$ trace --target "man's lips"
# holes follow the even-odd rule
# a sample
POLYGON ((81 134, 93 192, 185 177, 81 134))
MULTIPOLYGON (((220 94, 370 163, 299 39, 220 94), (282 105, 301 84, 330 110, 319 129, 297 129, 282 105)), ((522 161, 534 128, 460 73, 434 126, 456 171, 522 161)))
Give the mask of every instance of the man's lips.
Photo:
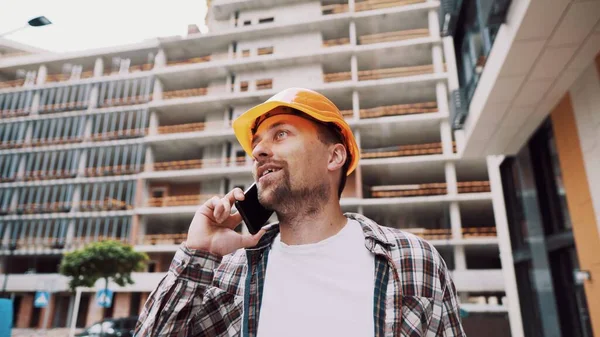
POLYGON ((258 181, 261 182, 272 180, 273 178, 277 176, 278 172, 282 170, 280 169, 266 169, 268 170, 264 170, 262 175, 258 178, 258 181))
POLYGON ((257 167, 257 180, 259 180, 264 176, 278 171, 281 170, 282 166, 274 163, 265 163, 257 167))

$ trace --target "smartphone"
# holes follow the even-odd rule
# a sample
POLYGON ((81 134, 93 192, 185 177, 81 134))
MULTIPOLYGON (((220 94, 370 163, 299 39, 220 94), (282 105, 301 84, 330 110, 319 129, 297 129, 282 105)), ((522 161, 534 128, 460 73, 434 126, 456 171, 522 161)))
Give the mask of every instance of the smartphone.
POLYGON ((265 225, 273 213, 273 211, 267 209, 258 201, 258 192, 256 184, 254 183, 244 192, 245 198, 243 201, 235 201, 235 205, 250 233, 255 234, 265 225))

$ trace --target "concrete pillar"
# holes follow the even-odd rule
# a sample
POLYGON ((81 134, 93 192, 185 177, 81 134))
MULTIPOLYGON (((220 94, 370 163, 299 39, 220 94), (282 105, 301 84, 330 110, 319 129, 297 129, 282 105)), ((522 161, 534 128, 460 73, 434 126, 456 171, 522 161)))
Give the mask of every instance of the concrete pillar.
POLYGON ((32 139, 33 133, 33 124, 32 126, 30 122, 30 125, 27 126, 24 139, 24 143, 26 144, 30 144, 32 139))
POLYGON ((80 177, 84 177, 86 172, 87 161, 88 153, 91 149, 82 149, 80 153, 79 161, 77 171, 77 176, 80 177))
POLYGON ((428 23, 429 33, 431 37, 436 38, 440 38, 440 33, 439 18, 437 10, 436 10, 431 9, 428 13, 428 23))
POLYGON ((357 57, 356 55, 352 55, 351 60, 351 73, 353 83, 358 81, 358 68, 357 57))
POLYGON ((30 115, 39 115, 40 99, 41 96, 40 91, 35 91, 32 100, 31 110, 30 111, 30 115))
POLYGON ((442 145, 443 154, 446 155, 453 155, 452 136, 450 124, 448 120, 443 120, 440 124, 440 130, 442 145))
POLYGON ((11 204, 10 202, 9 212, 16 210, 18 205, 19 199, 19 191, 18 189, 14 189, 13 188, 14 192, 11 198, 11 204))
POLYGON ((140 215, 135 214, 132 218, 130 234, 129 240, 129 244, 134 245, 140 244, 142 240, 142 236, 139 235, 140 225, 140 215))
POLYGON ((65 327, 70 327, 71 325, 71 321, 73 317, 73 312, 75 309, 75 302, 76 296, 74 295, 70 295, 69 297, 69 301, 67 313, 67 318, 66 322, 65 327))
POLYGON ((113 316, 115 318, 124 318, 129 316, 130 307, 131 303, 131 292, 116 292, 114 295, 113 307, 114 305, 113 316))
POLYGON ((156 111, 151 111, 150 114, 148 132, 149 137, 150 136, 159 134, 158 133, 159 122, 159 118, 158 115, 156 111))
POLYGON ((27 154, 23 153, 22 153, 19 159, 19 163, 16 176, 17 178, 17 180, 22 180, 25 175, 26 163, 26 158, 27 154))
MULTIPOLYGON (((434 71, 436 73, 443 73, 445 70, 442 46, 435 44, 432 48, 432 56, 434 71)), ((430 10, 428 13, 428 23, 429 33, 431 37, 438 39, 440 38, 440 31, 438 14, 436 10, 430 10)))
POLYGON ((348 0, 349 13, 350 12, 354 12, 355 10, 355 0, 348 0))
POLYGON ((446 85, 443 81, 439 81, 441 82, 436 83, 436 100, 438 108, 438 110, 441 114, 445 116, 449 116, 449 110, 448 93, 446 85))
POLYGON ((464 130, 455 130, 454 132, 454 136, 456 144, 456 151, 459 156, 462 156, 462 151, 464 148, 466 140, 464 139, 466 138, 464 130))
MULTIPOLYGON (((453 240, 458 240, 462 238, 462 223, 461 219, 459 205, 456 201, 450 203, 449 207, 451 231, 453 240)), ((462 271, 467 269, 465 250, 463 245, 456 245, 453 247, 454 263, 454 270, 462 271)), ((460 298, 461 302, 465 302, 468 298, 468 294, 464 293, 460 293, 460 298)))
POLYGON ((144 172, 152 172, 153 170, 154 160, 152 147, 148 146, 145 151, 145 155, 144 172))
POLYGON ((99 84, 95 84, 97 85, 93 85, 90 94, 88 105, 88 110, 91 110, 98 107, 99 97, 100 93, 99 92, 99 84))
POLYGON ((455 195, 458 193, 457 184, 456 171, 455 166, 453 162, 446 162, 445 165, 445 175, 447 187, 447 194, 450 195, 455 195))
POLYGON ((163 96, 163 86, 161 81, 157 78, 156 77, 154 84, 152 96, 152 100, 154 101, 158 100, 162 100, 163 96))
POLYGON ((167 65, 167 57, 165 51, 161 47, 155 57, 154 64, 154 68, 159 68, 168 66, 167 65))
MULTIPOLYGON (((4 235, 4 236, 0 238, 2 239, 1 244, 4 247, 8 247, 10 242, 10 235, 4 235)), ((5 273, 6 266, 5 265, 6 260, 3 257, 1 263, 2 268, 0 272, 5 273)), ((6 226, 5 233, 10 233, 12 225, 9 223, 7 223, 6 226)), ((10 209, 12 209, 12 205, 11 204, 10 209)))
POLYGON ((46 82, 47 74, 47 67, 44 65, 40 65, 38 72, 36 83, 38 85, 44 84, 46 82))
POLYGON ((98 77, 103 76, 104 70, 104 63, 102 58, 98 57, 99 58, 96 58, 93 71, 93 75, 94 77, 98 77))
POLYGON ((227 151, 228 143, 224 143, 222 144, 221 159, 221 166, 223 167, 227 166, 229 162, 228 158, 229 158, 227 151))
POLYGON ((228 45, 228 52, 227 50, 228 58, 229 60, 233 59, 235 55, 234 54, 234 48, 233 50, 234 44, 236 42, 233 42, 228 45))
POLYGON ((517 286, 514 264, 511 242, 509 232, 503 188, 499 166, 502 162, 504 158, 501 156, 487 156, 487 166, 492 194, 492 201, 497 234, 500 257, 507 301, 506 305, 508 310, 509 321, 512 337, 523 337, 524 334, 519 297, 517 286))
POLYGON ((356 119, 360 119, 360 108, 359 95, 357 91, 355 89, 352 94, 352 98, 353 118, 356 119))
POLYGON ((27 293, 22 295, 19 310, 17 314, 16 328, 29 328, 31 317, 34 307, 34 294, 27 293))
POLYGON ((432 56, 434 73, 440 74, 445 72, 445 69, 443 55, 442 47, 439 45, 434 45, 432 48, 432 56))
MULTIPOLYGON (((360 165, 359 164, 355 170, 356 184, 355 190, 356 192, 356 198, 363 198, 363 186, 362 169, 360 165)), ((359 131, 358 129, 354 131, 356 141, 360 150, 362 147, 361 140, 361 136, 360 129, 359 131)))
POLYGON ((459 206, 458 202, 452 201, 449 206, 450 220, 452 239, 462 239, 462 223, 459 206))
POLYGON ((453 91, 459 88, 458 74, 456 60, 453 38, 450 36, 442 38, 443 44, 444 59, 446 60, 446 68, 448 76, 448 87, 449 91, 453 91))
MULTIPOLYGON (((72 220, 69 220, 65 241, 65 248, 70 248, 73 244, 75 233, 76 220, 74 219, 70 219, 72 220)), ((71 315, 67 316, 71 318, 71 315)), ((71 299, 73 300, 73 296, 71 299)))
POLYGON ((71 213, 76 212, 78 212, 80 208, 80 204, 82 200, 82 185, 77 184, 74 188, 73 195, 71 203, 71 213))
POLYGON ((357 45, 358 43, 356 27, 356 25, 354 21, 351 21, 350 23, 349 30, 349 34, 350 44, 353 45, 357 45))

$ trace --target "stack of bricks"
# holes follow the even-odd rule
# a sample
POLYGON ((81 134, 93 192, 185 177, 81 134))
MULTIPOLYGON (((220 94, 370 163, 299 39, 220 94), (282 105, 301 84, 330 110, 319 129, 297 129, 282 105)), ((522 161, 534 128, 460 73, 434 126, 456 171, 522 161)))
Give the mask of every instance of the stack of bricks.
MULTIPOLYGON (((427 183, 425 184, 395 185, 375 186, 371 188, 371 196, 377 198, 404 197, 439 195, 447 194, 447 183, 427 183)), ((458 193, 474 193, 489 192, 490 188, 489 181, 473 181, 469 182, 457 182, 458 193)))
POLYGON ((208 91, 206 87, 202 87, 204 88, 195 88, 178 90, 168 91, 163 92, 163 96, 162 94, 163 99, 167 99, 180 98, 189 97, 202 96, 206 95, 208 91))
POLYGON ((426 0, 368 0, 355 3, 355 9, 357 12, 362 11, 372 10, 391 7, 404 6, 412 4, 422 3, 426 0))
POLYGON ((424 28, 422 29, 413 29, 409 30, 388 32, 372 34, 364 35, 360 36, 358 39, 359 44, 363 45, 370 44, 387 42, 404 40, 417 38, 428 37, 429 35, 429 29, 424 28))

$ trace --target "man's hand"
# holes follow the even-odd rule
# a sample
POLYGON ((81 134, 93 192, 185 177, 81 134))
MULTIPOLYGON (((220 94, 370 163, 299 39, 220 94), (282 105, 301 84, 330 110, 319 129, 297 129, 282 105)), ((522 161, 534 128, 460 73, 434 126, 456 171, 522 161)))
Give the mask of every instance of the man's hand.
POLYGON ((241 223, 242 218, 238 211, 231 215, 231 208, 236 200, 244 200, 245 197, 241 189, 235 188, 227 194, 224 198, 220 199, 215 196, 204 203, 196 212, 189 228, 186 244, 187 248, 206 251, 221 256, 229 254, 241 248, 248 248, 256 245, 265 232, 264 228, 254 235, 237 233, 233 230, 241 223))

